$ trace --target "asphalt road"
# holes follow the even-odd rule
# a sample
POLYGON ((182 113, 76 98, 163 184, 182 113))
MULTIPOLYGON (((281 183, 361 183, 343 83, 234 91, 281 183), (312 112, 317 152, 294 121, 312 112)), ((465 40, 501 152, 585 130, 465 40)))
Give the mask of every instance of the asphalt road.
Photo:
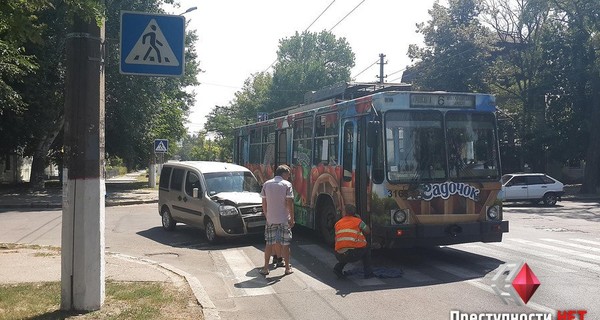
MULTIPOLYGON (((550 313, 554 316, 557 310, 587 310, 586 319, 600 319, 600 308, 596 302, 600 292, 600 207, 597 202, 576 202, 564 201, 551 208, 521 204, 507 204, 504 209, 505 216, 511 223, 509 232, 502 243, 475 243, 428 249, 379 251, 374 253, 374 265, 390 275, 402 270, 402 277, 363 279, 355 274, 345 281, 337 280, 331 269, 335 261, 331 251, 320 243, 314 233, 301 229, 295 231, 292 250, 294 274, 283 277, 283 268, 276 269, 266 278, 259 275, 257 267, 262 264, 263 242, 259 237, 230 241, 214 246, 207 244, 200 230, 180 225, 173 233, 162 230, 156 204, 137 205, 106 208, 106 250, 169 264, 193 275, 199 280, 222 319, 450 319, 450 311, 473 313, 550 313), (506 305, 492 288, 494 275, 506 264, 526 262, 541 284, 528 303, 520 307, 510 300, 506 305)), ((52 245, 60 245, 60 210, 38 211, 0 211, 0 241, 52 245)), ((360 270, 360 263, 353 268, 360 270)))

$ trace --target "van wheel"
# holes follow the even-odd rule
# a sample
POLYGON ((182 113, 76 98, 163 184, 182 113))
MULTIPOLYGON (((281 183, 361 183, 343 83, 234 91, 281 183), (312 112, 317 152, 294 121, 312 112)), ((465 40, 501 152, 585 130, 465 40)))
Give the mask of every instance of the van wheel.
POLYGON ((162 217, 162 228, 168 231, 172 231, 174 230, 176 225, 176 221, 172 219, 172 217, 168 208, 166 206, 162 211, 161 215, 162 217))
POLYGON ((209 219, 208 218, 205 224, 205 236, 209 243, 213 244, 218 242, 218 237, 216 234, 216 230, 213 222, 209 219))
POLYGON ((549 206, 553 206, 557 203, 557 199, 558 199, 556 195, 552 193, 547 193, 546 195, 545 193, 543 200, 545 204, 549 206))
POLYGON ((320 232, 322 237, 324 241, 327 245, 333 245, 335 241, 335 233, 334 228, 336 220, 335 214, 336 214, 334 206, 328 203, 323 209, 320 214, 320 232))

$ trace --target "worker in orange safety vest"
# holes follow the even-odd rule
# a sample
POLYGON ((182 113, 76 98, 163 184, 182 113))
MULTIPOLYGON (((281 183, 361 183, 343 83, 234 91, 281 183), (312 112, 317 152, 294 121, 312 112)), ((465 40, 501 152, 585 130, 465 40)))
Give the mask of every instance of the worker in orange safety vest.
POLYGON ((364 275, 365 278, 370 278, 374 276, 371 266, 371 257, 370 246, 364 234, 370 234, 370 229, 365 222, 355 215, 355 207, 352 205, 346 205, 344 215, 335 225, 335 256, 338 261, 333 270, 339 279, 346 277, 343 269, 347 263, 354 262, 362 259, 364 275))

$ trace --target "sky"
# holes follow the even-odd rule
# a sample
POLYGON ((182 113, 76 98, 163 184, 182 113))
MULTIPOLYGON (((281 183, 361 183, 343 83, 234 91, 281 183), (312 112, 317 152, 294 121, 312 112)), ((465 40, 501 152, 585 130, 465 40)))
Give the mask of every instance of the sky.
POLYGON ((309 27, 309 32, 331 31, 338 38, 345 38, 355 54, 355 66, 350 72, 355 82, 376 82, 379 71, 379 54, 385 54, 384 74, 388 75, 386 82, 399 82, 404 68, 412 63, 406 53, 410 44, 423 45, 423 36, 416 33, 416 23, 430 21, 429 11, 435 0, 408 1, 404 0, 218 0, 209 1, 180 0, 181 7, 166 9, 168 14, 180 14, 193 6, 198 8, 186 14, 186 28, 195 30, 198 36, 196 47, 200 68, 205 71, 198 75, 200 85, 189 89, 195 93, 196 103, 191 109, 186 126, 189 133, 196 133, 203 128, 207 116, 215 105, 229 105, 234 98, 234 93, 241 90, 245 80, 255 73, 274 70, 269 68, 275 60, 280 40, 292 37, 296 31, 301 33, 309 27))

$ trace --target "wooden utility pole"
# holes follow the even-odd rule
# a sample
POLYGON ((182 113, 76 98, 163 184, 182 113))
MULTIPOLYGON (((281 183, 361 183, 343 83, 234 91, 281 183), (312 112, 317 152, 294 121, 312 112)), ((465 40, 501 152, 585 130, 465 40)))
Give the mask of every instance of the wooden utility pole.
POLYGON ((104 22, 99 26, 95 20, 84 21, 81 17, 75 17, 72 32, 67 35, 66 48, 66 68, 64 149, 63 194, 61 273, 61 310, 70 310, 93 311, 101 308, 105 297, 105 258, 104 254, 105 240, 105 189, 103 172, 105 145, 104 66, 103 62, 104 22))

